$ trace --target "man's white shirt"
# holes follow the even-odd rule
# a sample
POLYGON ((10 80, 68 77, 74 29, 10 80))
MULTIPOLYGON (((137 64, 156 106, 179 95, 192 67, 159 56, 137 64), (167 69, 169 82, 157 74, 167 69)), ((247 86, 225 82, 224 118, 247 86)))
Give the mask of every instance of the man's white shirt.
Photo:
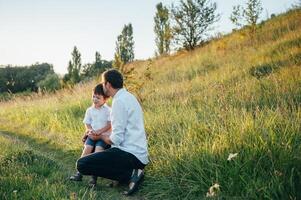
POLYGON ((116 147, 122 150, 132 154, 136 156, 143 164, 147 164, 149 162, 148 157, 147 141, 144 126, 143 112, 141 107, 135 96, 128 92, 126 89, 123 88, 118 90, 118 91, 113 97, 111 114, 112 132, 110 138, 112 142, 112 147, 116 147))

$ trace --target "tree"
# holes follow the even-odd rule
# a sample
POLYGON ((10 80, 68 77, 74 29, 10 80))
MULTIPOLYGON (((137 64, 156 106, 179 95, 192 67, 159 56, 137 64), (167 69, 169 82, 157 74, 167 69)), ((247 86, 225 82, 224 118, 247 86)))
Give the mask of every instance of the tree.
POLYGON ((60 79, 58 75, 54 73, 52 74, 48 74, 45 79, 42 80, 37 84, 40 89, 41 87, 41 89, 49 92, 50 91, 54 91, 60 89, 61 85, 60 84, 60 79))
POLYGON ((172 36, 170 24, 169 19, 169 11, 167 7, 163 6, 163 5, 160 1, 160 3, 156 5, 157 12, 156 13, 154 19, 155 26, 154 27, 154 31, 156 35, 156 39, 155 40, 157 48, 157 53, 160 55, 164 54, 168 54, 170 51, 170 45, 172 36))
POLYGON ((297 9, 301 8, 301 0, 298 0, 300 1, 296 1, 292 6, 292 9, 297 9))
POLYGON ((99 75, 107 69, 111 68, 112 66, 112 62, 110 61, 102 60, 99 52, 96 52, 95 55, 95 62, 92 64, 89 63, 84 65, 83 68, 82 76, 85 78, 87 78, 94 77, 99 75))
POLYGON ((103 60, 102 61, 101 56, 99 52, 96 52, 95 55, 95 61, 92 65, 92 69, 93 67, 92 74, 93 72, 94 76, 97 76, 103 73, 106 69, 111 68, 111 62, 105 61, 107 60, 103 60))
POLYGON ((43 64, 36 63, 36 64, 29 66, 15 66, 17 67, 8 66, 4 68, 0 68, 0 93, 3 92, 9 92, 14 93, 26 91, 37 91, 38 88, 37 83, 42 80, 49 74, 54 74, 53 67, 51 64, 45 63, 41 63, 43 64))
POLYGON ((96 51, 95 56, 95 63, 101 63, 101 57, 100 53, 96 51))
POLYGON ((63 77, 64 82, 67 82, 71 84, 75 84, 79 82, 80 80, 80 74, 82 65, 81 62, 81 55, 79 51, 76 46, 75 46, 71 54, 72 56, 72 60, 69 61, 68 66, 68 73, 63 77))
POLYGON ((262 14, 263 9, 261 5, 261 1, 259 0, 248 0, 246 4, 246 9, 244 11, 244 15, 247 23, 253 27, 256 26, 257 23, 259 19, 261 12, 262 14))
POLYGON ((246 6, 244 9, 242 6, 238 5, 233 7, 233 9, 230 19, 235 26, 241 27, 247 25, 251 28, 252 32, 254 33, 256 29, 256 24, 257 24, 263 9, 261 5, 261 1, 259 0, 249 0, 246 2, 246 6))
POLYGON ((239 5, 235 5, 237 6, 233 6, 233 8, 232 12, 230 16, 230 19, 233 24, 238 27, 242 27, 244 25, 242 24, 243 18, 243 13, 242 15, 243 8, 239 5))
POLYGON ((123 65, 134 60, 134 46, 133 33, 133 29, 131 23, 127 24, 129 25, 124 25, 122 32, 117 38, 116 47, 116 51, 114 57, 114 64, 113 62, 114 67, 118 68, 119 69, 123 67, 123 65))
POLYGON ((181 0, 179 6, 175 7, 173 5, 172 12, 174 24, 173 28, 174 32, 175 41, 183 47, 188 50, 192 50, 199 44, 204 41, 204 37, 205 33, 209 30, 212 24, 219 20, 219 14, 216 13, 217 5, 209 0, 181 0))

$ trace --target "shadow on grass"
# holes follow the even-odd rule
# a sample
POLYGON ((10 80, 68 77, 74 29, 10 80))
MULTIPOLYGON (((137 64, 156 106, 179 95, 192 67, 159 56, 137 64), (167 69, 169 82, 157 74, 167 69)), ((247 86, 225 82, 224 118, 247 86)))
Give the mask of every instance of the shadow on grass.
POLYGON ((29 136, 23 135, 8 131, 2 131, 1 130, 0 135, 24 144, 35 151, 39 152, 48 157, 54 160, 60 161, 63 165, 69 168, 74 168, 76 160, 79 156, 81 152, 81 148, 79 148, 75 150, 65 150, 58 146, 52 143, 53 142, 49 139, 39 139, 33 138, 29 136))
POLYGON ((267 56, 273 57, 274 56, 288 52, 290 49, 295 48, 301 48, 301 37, 291 40, 285 41, 279 44, 274 48, 273 49, 273 50, 268 53, 267 56))
POLYGON ((203 60, 200 64, 191 67, 181 73, 179 73, 175 70, 173 70, 169 71, 166 75, 166 80, 167 78, 168 82, 179 82, 187 80, 191 81, 192 80, 197 77, 201 76, 205 76, 209 74, 211 72, 218 69, 219 67, 219 65, 213 61, 209 59, 208 59, 204 61, 203 60))
POLYGON ((249 71, 250 74, 258 79, 265 77, 279 70, 280 68, 285 67, 289 67, 295 65, 300 65, 301 63, 301 53, 297 53, 290 56, 289 55, 289 59, 285 60, 278 61, 267 63, 252 67, 249 71))
MULTIPOLYGON (((108 200, 123 199, 129 199, 120 193, 125 190, 127 186, 123 186, 115 189, 102 186, 109 183, 109 181, 105 179, 99 178, 97 187, 93 189, 89 188, 88 185, 89 177, 84 177, 83 182, 71 182, 69 179, 70 174, 75 172, 75 161, 79 158, 81 151, 81 147, 77 150, 65 150, 58 146, 50 143, 52 142, 48 139, 37 139, 11 132, 5 131, 0 131, 0 137, 4 137, 12 141, 12 145, 18 145, 18 143, 23 144, 24 148, 23 149, 21 144, 18 149, 14 149, 9 153, 3 157, 0 157, 0 195, 1 199, 92 199, 108 200)), ((136 195, 130 199, 144 199, 144 197, 136 195)))
POLYGON ((201 63, 200 66, 195 67, 191 67, 188 71, 185 71, 184 75, 183 73, 184 79, 184 80, 188 80, 190 81, 197 77, 201 76, 205 76, 209 74, 211 72, 218 69, 219 68, 218 64, 215 63, 210 60, 206 60, 201 63))

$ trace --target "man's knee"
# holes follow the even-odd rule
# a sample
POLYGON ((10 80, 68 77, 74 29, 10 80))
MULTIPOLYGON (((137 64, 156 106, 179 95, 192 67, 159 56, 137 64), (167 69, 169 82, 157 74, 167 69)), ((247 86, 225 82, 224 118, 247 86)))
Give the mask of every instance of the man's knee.
POLYGON ((78 159, 76 166, 77 164, 77 170, 81 173, 85 175, 87 174, 87 163, 85 157, 81 157, 83 158, 78 159))

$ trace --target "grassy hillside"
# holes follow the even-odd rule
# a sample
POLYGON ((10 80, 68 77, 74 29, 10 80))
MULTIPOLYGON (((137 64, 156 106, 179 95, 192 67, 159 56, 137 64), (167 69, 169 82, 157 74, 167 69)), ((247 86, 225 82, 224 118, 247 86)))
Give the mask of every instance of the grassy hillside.
MULTIPOLYGON (((301 10, 295 10, 274 18, 259 25, 257 34, 250 37, 245 29, 215 40, 191 52, 180 52, 174 55, 151 60, 132 63, 129 67, 134 66, 137 72, 138 82, 143 80, 143 88, 139 91, 145 115, 145 123, 149 141, 151 163, 146 170, 147 177, 140 191, 134 198, 141 199, 204 199, 210 187, 215 184, 219 185, 218 197, 228 199, 301 199, 301 50, 301 10), (227 160, 229 153, 239 153, 231 161, 227 160)), ((44 199, 57 198, 89 198, 120 199, 119 190, 105 188, 103 180, 97 191, 91 191, 84 187, 86 183, 72 184, 65 180, 73 170, 74 163, 81 151, 80 137, 84 129, 82 121, 85 110, 90 104, 90 94, 95 82, 77 86, 71 90, 63 90, 51 95, 35 95, 6 102, 0 103, 0 129, 4 132, 0 137, 0 144, 5 150, 0 152, 0 186, 0 196, 7 200, 18 194, 26 199, 33 197, 40 200, 42 194, 44 199)))

